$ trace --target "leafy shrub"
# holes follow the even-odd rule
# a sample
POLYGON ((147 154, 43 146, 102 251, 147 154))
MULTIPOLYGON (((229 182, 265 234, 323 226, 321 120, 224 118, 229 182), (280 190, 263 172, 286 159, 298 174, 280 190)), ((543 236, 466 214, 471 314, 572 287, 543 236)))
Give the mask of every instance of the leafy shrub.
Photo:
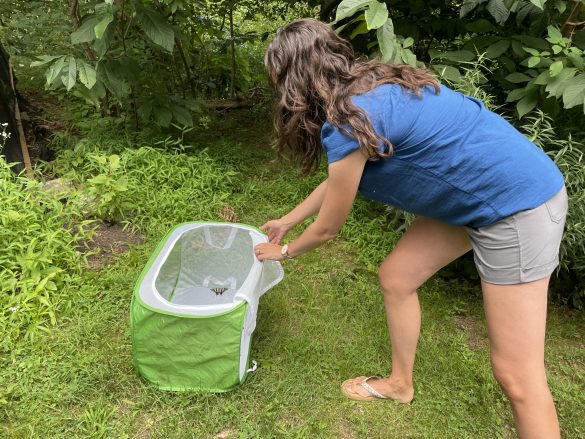
POLYGON ((560 139, 552 125, 552 119, 540 111, 538 111, 526 117, 526 122, 521 128, 532 141, 545 150, 556 163, 564 176, 569 200, 569 209, 565 231, 560 251, 560 277, 570 278, 570 282, 563 283, 559 295, 571 302, 574 306, 581 307, 585 304, 585 224, 583 220, 585 216, 585 158, 583 154, 585 146, 569 137, 568 139, 560 139))
POLYGON ((78 197, 73 201, 93 215, 108 221, 123 220, 130 226, 147 232, 160 233, 172 225, 185 221, 202 220, 217 220, 217 214, 224 205, 231 192, 236 172, 218 164, 211 159, 205 150, 190 154, 176 153, 145 146, 137 149, 124 149, 118 154, 112 154, 98 145, 90 146, 85 142, 77 145, 75 149, 61 151, 50 167, 56 175, 61 175, 76 182, 83 196, 78 197))
POLYGON ((68 288, 74 283, 83 266, 83 259, 77 248, 89 233, 79 212, 74 206, 63 204, 55 194, 44 190, 42 183, 20 176, 15 178, 5 161, 0 157, 0 247, 2 251, 0 255, 0 331, 3 335, 0 345, 0 350, 6 349, 25 330, 27 335, 32 336, 36 329, 44 329, 48 322, 55 323, 57 310, 68 305, 68 288))

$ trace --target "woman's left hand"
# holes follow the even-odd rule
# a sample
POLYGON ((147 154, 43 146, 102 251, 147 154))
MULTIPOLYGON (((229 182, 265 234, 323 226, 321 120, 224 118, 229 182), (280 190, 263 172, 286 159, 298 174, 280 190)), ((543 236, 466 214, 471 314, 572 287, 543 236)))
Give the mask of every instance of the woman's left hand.
POLYGON ((262 261, 267 259, 268 260, 274 260, 279 261, 283 259, 281 252, 282 246, 277 244, 267 243, 262 243, 254 246, 254 252, 258 260, 262 261))

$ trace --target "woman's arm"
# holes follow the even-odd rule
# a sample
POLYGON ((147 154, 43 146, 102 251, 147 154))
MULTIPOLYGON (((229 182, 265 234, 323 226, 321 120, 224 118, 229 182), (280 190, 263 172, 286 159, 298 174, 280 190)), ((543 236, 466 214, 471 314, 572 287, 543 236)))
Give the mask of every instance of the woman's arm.
MULTIPOLYGON (((293 218, 298 218, 314 209, 317 205, 317 201, 321 200, 319 212, 315 222, 308 226, 299 238, 289 244, 288 251, 289 256, 295 257, 314 249, 337 235, 351 210, 358 188, 365 164, 367 159, 359 149, 342 159, 329 165, 329 178, 323 183, 302 203, 288 215, 295 213, 293 218), (320 190, 323 190, 323 198, 320 199, 320 190), (304 205, 314 195, 314 199, 304 205), (319 189, 322 185, 324 189, 319 189)), ((281 246, 274 244, 259 244, 255 248, 258 259, 283 259, 280 254, 281 246)))
POLYGON ((313 190, 311 194, 291 211, 279 219, 271 220, 260 226, 260 229, 267 232, 270 243, 279 244, 284 235, 297 224, 314 215, 319 211, 325 194, 327 183, 327 179, 313 190))
POLYGON ((318 213, 321 207, 325 194, 327 186, 327 179, 316 187, 308 197, 290 212, 282 217, 281 220, 293 226, 318 213))

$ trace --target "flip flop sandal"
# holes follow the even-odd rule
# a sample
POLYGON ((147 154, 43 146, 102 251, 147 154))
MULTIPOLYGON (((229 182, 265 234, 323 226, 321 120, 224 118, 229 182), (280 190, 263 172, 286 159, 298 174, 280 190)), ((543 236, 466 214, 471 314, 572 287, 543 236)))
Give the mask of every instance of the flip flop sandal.
POLYGON ((371 394, 367 396, 363 396, 350 390, 349 388, 350 382, 355 381, 355 378, 347 380, 341 384, 341 392, 348 398, 352 400, 363 401, 393 400, 393 399, 380 393, 367 383, 367 381, 374 378, 377 379, 381 379, 380 377, 374 376, 369 376, 371 377, 366 377, 359 383, 364 390, 371 394))

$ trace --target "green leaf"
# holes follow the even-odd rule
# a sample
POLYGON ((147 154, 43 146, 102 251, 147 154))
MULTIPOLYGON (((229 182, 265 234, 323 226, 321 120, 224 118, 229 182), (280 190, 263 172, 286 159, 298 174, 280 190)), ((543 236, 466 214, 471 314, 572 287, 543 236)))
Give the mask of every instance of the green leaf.
POLYGON ((432 52, 431 59, 445 59, 456 62, 468 62, 474 59, 475 55, 472 51, 460 50, 459 51, 443 52, 433 52, 429 51, 430 55, 432 52))
POLYGON ((461 74, 459 70, 453 66, 443 65, 434 65, 433 70, 442 78, 448 81, 453 82, 457 82, 461 78, 461 74))
POLYGON ((120 156, 116 154, 111 154, 108 159, 109 163, 109 167, 111 171, 114 171, 118 169, 120 164, 120 156))
POLYGON ((527 59, 527 66, 530 68, 537 66, 541 61, 541 58, 537 56, 533 56, 527 59))
POLYGON ((540 56, 540 52, 539 51, 532 48, 527 47, 523 47, 523 50, 529 54, 536 57, 540 56))
POLYGON ((553 45, 552 48, 553 53, 556 54, 560 53, 562 51, 562 47, 558 45, 553 45))
POLYGON ((563 62, 562 60, 559 60, 550 65, 549 69, 550 73, 550 77, 554 77, 561 73, 564 67, 563 62))
POLYGON ((153 112, 155 121, 159 126, 164 127, 169 127, 172 117, 172 113, 168 108, 164 107, 154 107, 153 112))
POLYGON ((564 13, 567 7, 567 5, 566 1, 556 1, 555 4, 555 9, 560 13, 558 14, 562 14, 564 13))
POLYGON ((137 112, 141 119, 145 121, 148 121, 153 111, 153 105, 152 101, 148 101, 139 107, 137 112))
POLYGON ((561 96, 566 88, 570 82, 569 80, 575 76, 577 69, 573 68, 564 68, 558 75, 550 80, 544 90, 550 94, 547 96, 554 96, 557 98, 561 96))
POLYGON ((583 104, 585 97, 585 74, 580 74, 571 81, 571 84, 567 86, 563 93, 563 100, 564 108, 567 109, 583 104))
POLYGON ((472 22, 465 24, 468 31, 476 33, 484 33, 496 30, 497 29, 492 23, 485 19, 479 19, 472 22))
POLYGON ((585 59, 581 56, 578 55, 574 53, 570 53, 567 57, 571 62, 573 66, 583 68, 581 67, 585 67, 585 59))
MULTIPOLYGON (((496 43, 502 39, 497 37, 491 36, 475 36, 467 41, 462 47, 463 50, 469 50, 476 53, 482 53, 486 51, 489 46, 496 43)), ((432 49, 428 51, 430 52, 432 49)))
POLYGON ((72 45, 73 44, 78 44, 93 41, 96 37, 94 28, 100 21, 100 17, 95 15, 91 15, 83 22, 79 28, 70 35, 72 45))
POLYGON ((486 51, 486 56, 491 59, 494 59, 499 57, 509 49, 510 45, 510 40, 501 40, 489 46, 486 51))
POLYGON ((368 33, 368 29, 366 21, 362 21, 359 25, 355 27, 355 28, 350 35, 350 39, 354 39, 355 37, 359 35, 368 33))
POLYGON ((365 8, 370 4, 372 0, 343 0, 337 7, 336 11, 336 15, 334 23, 338 22, 343 19, 351 16, 360 9, 365 8))
POLYGON ((531 36, 529 35, 514 35, 513 38, 516 39, 522 43, 524 47, 533 48, 538 50, 545 51, 549 49, 549 45, 545 39, 531 36))
POLYGON ((106 28, 103 34, 100 39, 96 39, 93 43, 93 48, 99 58, 102 58, 106 54, 109 49, 111 44, 114 39, 116 28, 115 24, 109 24, 106 28))
POLYGON ((94 28, 95 38, 97 39, 101 39, 108 26, 114 19, 114 18, 113 14, 109 13, 104 15, 102 19, 99 22, 94 28))
POLYGON ((88 89, 91 89, 95 85, 97 76, 94 67, 90 65, 83 61, 78 61, 78 65, 77 65, 79 81, 88 89))
POLYGON ((59 55, 53 56, 45 55, 36 56, 39 60, 31 62, 30 67, 35 67, 44 65, 56 59, 62 57, 59 55))
POLYGON ((402 47, 406 49, 407 48, 411 47, 414 43, 414 39, 412 37, 408 37, 403 41, 402 46, 402 47))
POLYGON ((519 6, 516 11, 516 21, 517 27, 521 25, 527 17, 537 12, 540 12, 539 9, 530 3, 524 1, 521 3, 519 3, 519 6))
POLYGON ((503 0, 489 0, 489 2, 486 7, 486 8, 498 24, 504 24, 507 20, 509 16, 510 12, 505 5, 503 0))
POLYGON ((517 103, 516 107, 518 112, 519 118, 522 118, 526 114, 533 110, 536 106, 538 101, 538 91, 536 88, 528 89, 525 96, 517 103))
POLYGON ((119 70, 119 63, 115 61, 111 61, 107 63, 103 62, 98 65, 98 74, 100 79, 117 100, 120 101, 127 95, 129 90, 128 85, 124 80, 119 70))
POLYGON ((551 25, 547 27, 548 35, 551 39, 557 40, 561 40, 562 42, 563 37, 559 30, 554 27, 554 26, 551 25))
POLYGON ((173 51, 175 40, 174 41, 175 35, 172 27, 163 16, 152 10, 146 7, 140 6, 136 4, 137 19, 142 29, 152 42, 160 46, 169 52, 173 51))
POLYGON ((62 56, 54 62, 46 73, 47 86, 51 86, 56 79, 60 76, 61 72, 65 65, 66 56, 62 56))
POLYGON ((465 1, 462 6, 460 12, 460 17, 462 18, 466 16, 468 14, 480 4, 485 2, 488 0, 465 0, 465 1))
POLYGON ((386 4, 375 0, 370 3, 369 8, 365 12, 365 17, 368 29, 370 30, 379 28, 384 25, 388 18, 388 10, 386 4))
POLYGON ((382 61, 387 62, 391 60, 394 53, 396 49, 396 38, 394 32, 394 28, 392 20, 389 18, 383 26, 377 29, 376 34, 379 45, 381 56, 382 61))
POLYGON ((401 48, 400 51, 400 55, 403 62, 412 66, 415 67, 417 66, 417 61, 416 56, 413 52, 408 49, 401 48))
POLYGON ((536 85, 546 85, 550 80, 550 73, 548 69, 540 73, 533 83, 536 85))
POLYGON ((69 55, 67 64, 63 70, 63 74, 61 76, 62 83, 66 88, 69 92, 76 82, 76 78, 77 68, 75 59, 69 55))
POLYGON ((546 0, 531 0, 529 1, 543 11, 546 0))
POLYGON ((518 72, 514 72, 504 78, 511 83, 518 83, 527 82, 531 80, 532 78, 522 73, 518 72))
POLYGON ((176 121, 181 125, 190 127, 193 126, 193 122, 191 114, 187 109, 183 107, 175 104, 172 108, 172 113, 176 121))
POLYGON ((512 102, 517 101, 523 98, 526 94, 526 89, 524 88, 517 88, 519 89, 515 89, 510 92, 509 92, 507 97, 506 102, 512 102))

